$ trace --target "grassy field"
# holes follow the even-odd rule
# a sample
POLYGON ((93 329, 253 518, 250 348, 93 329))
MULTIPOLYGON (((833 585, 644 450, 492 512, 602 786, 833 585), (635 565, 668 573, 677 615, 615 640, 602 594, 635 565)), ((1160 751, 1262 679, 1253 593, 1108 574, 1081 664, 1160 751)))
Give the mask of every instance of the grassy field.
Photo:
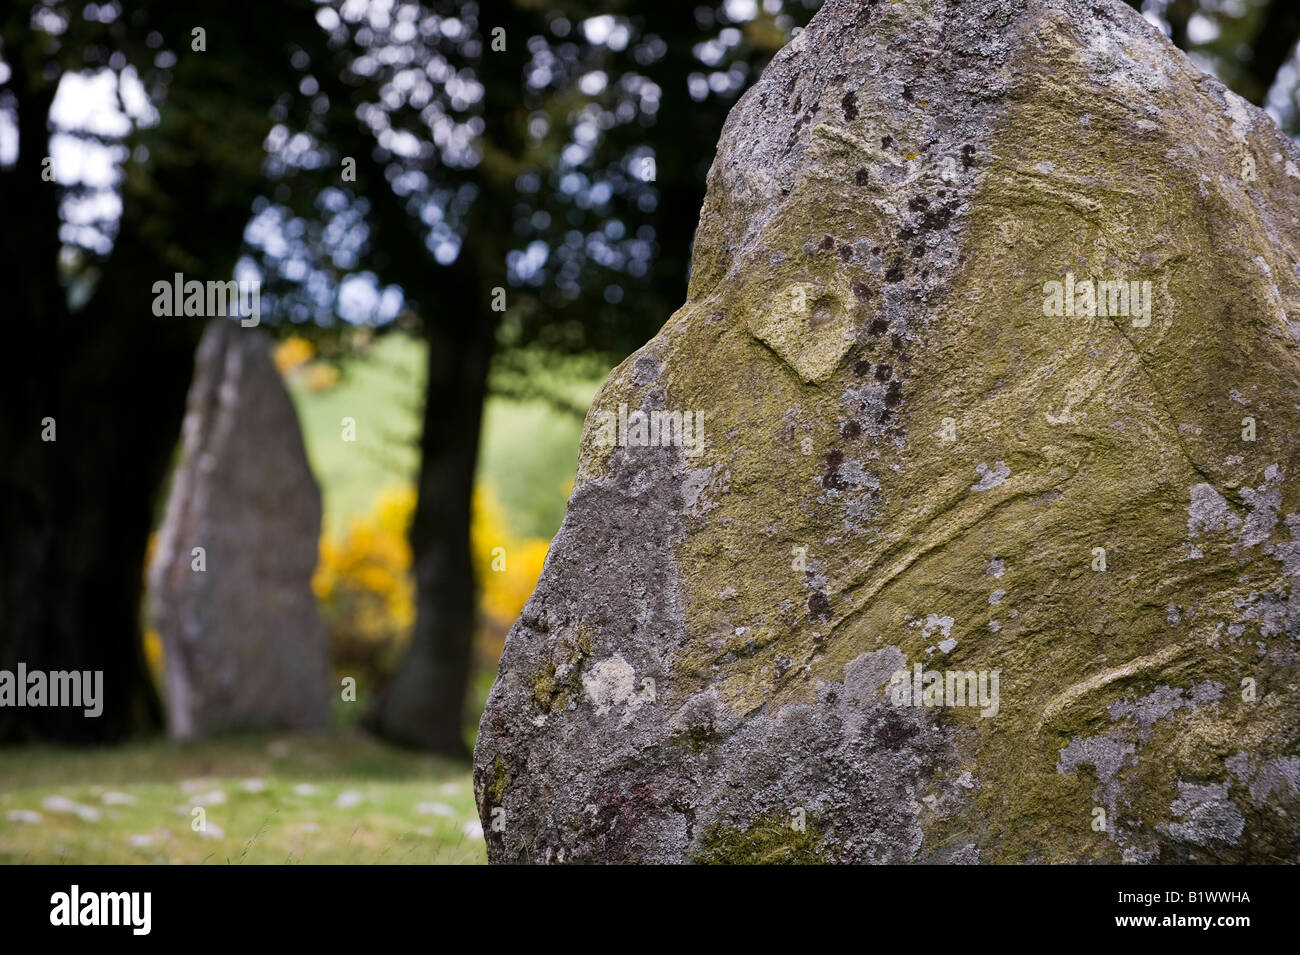
POLYGON ((159 741, 97 751, 34 747, 0 751, 0 863, 155 863, 256 864, 271 863, 484 863, 485 852, 466 767, 385 746, 354 732, 325 737, 250 736, 182 746, 159 741), (196 806, 204 810, 206 831, 194 831, 196 806))

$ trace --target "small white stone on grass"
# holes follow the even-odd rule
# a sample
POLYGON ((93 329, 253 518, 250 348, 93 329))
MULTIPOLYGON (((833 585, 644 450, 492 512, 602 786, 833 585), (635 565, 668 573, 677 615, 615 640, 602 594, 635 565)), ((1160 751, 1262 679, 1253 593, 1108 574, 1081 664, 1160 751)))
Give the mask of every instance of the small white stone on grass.
POLYGON ((482 825, 479 820, 472 820, 464 824, 462 831, 467 838, 476 839, 482 839, 484 836, 482 825))
POLYGON ((339 794, 334 803, 335 807, 340 808, 350 808, 358 805, 364 801, 364 797, 360 792, 348 790, 339 794))
POLYGON ((138 800, 133 796, 126 793, 114 791, 104 792, 100 799, 105 805, 124 806, 133 806, 138 804, 138 800))
POLYGON ((455 816, 455 812, 453 808, 444 803, 430 802, 422 802, 415 805, 415 810, 416 814, 435 815, 449 817, 455 816))
POLYGON ((293 793, 300 796, 311 796, 315 795, 319 792, 318 788, 314 785, 306 783, 301 783, 293 787, 293 793))
POLYGON ((35 824, 43 821, 43 816, 38 812, 30 810, 20 809, 9 811, 6 816, 8 821, 35 824))
POLYGON ((206 838, 220 838, 225 835, 224 830, 220 826, 213 822, 207 821, 201 829, 197 830, 197 834, 206 838))
POLYGON ((146 834, 134 834, 129 837, 129 844, 134 848, 147 848, 155 842, 153 836, 146 834))
POLYGON ((99 811, 92 807, 83 805, 63 796, 55 795, 44 798, 41 805, 48 811, 53 812, 74 814, 84 821, 92 822, 97 821, 100 817, 99 811))
POLYGON ((243 781, 240 785, 245 792, 252 793, 262 793, 266 788, 266 781, 260 778, 250 778, 243 781))

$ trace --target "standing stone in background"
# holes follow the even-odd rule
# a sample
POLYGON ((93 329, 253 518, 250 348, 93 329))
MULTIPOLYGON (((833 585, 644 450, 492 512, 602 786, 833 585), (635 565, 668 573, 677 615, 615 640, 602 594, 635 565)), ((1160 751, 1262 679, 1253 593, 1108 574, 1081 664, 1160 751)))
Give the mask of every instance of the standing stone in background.
POLYGON ((1119 0, 969 0, 941 3, 830 0, 734 107, 721 136, 695 241, 687 301, 652 341, 610 374, 589 414, 574 492, 536 590, 508 639, 477 739, 474 786, 492 861, 1159 862, 1298 862, 1300 849, 1300 152, 1269 118, 1199 70, 1153 26, 1119 0), (704 413, 689 442, 623 412, 704 413))
POLYGON ((309 467, 295 411, 261 332, 225 319, 211 320, 199 345, 183 429, 182 450, 148 578, 153 617, 163 639, 169 732, 174 739, 188 739, 236 729, 325 729, 329 720, 330 676, 326 641, 310 582, 317 561, 321 515, 321 494, 309 467), (196 570, 195 548, 203 548, 204 570, 196 570))

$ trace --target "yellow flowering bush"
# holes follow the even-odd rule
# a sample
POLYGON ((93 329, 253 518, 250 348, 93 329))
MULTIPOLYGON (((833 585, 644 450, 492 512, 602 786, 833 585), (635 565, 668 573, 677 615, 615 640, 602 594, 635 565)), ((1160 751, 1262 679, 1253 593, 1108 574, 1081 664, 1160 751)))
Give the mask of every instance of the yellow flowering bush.
POLYGON ((535 587, 549 547, 549 542, 535 538, 516 539, 507 530, 504 512, 490 490, 480 485, 475 488, 472 504, 471 542, 473 563, 480 590, 481 629, 489 636, 496 634, 502 636, 512 626, 535 587))
POLYGON ((341 540, 329 533, 322 534, 319 561, 312 582, 329 634, 333 664, 350 674, 376 681, 395 666, 410 634, 415 615, 414 584, 408 532, 416 501, 415 490, 409 486, 384 489, 376 498, 369 513, 351 520, 341 540))
POLYGON ((163 681, 163 646, 160 632, 155 628, 150 627, 145 633, 143 639, 144 651, 147 665, 156 686, 161 688, 163 681))
POLYGON ((298 336, 291 336, 278 344, 274 350, 274 360, 277 368, 281 374, 285 375, 309 361, 314 357, 315 351, 313 345, 305 339, 298 336))
POLYGON ((311 342, 299 336, 291 336, 278 344, 273 350, 274 363, 283 377, 300 382, 313 392, 327 391, 338 385, 342 374, 334 364, 321 360, 315 360, 315 349, 311 342))
MULTIPOLYGON (((341 539, 327 533, 321 537, 319 562, 312 583, 330 634, 332 657, 337 668, 376 682, 397 666, 415 620, 415 590, 408 534, 416 503, 415 489, 408 486, 387 489, 377 496, 369 514, 353 519, 341 539)), ((550 544, 543 539, 513 537, 508 530, 505 513, 490 490, 480 485, 475 490, 472 503, 471 553, 479 590, 478 643, 486 655, 499 654, 501 642, 534 589, 550 544)))
POLYGON ((312 363, 306 367, 303 373, 303 381, 310 390, 317 392, 328 391, 337 385, 341 377, 339 369, 333 365, 319 361, 312 363))

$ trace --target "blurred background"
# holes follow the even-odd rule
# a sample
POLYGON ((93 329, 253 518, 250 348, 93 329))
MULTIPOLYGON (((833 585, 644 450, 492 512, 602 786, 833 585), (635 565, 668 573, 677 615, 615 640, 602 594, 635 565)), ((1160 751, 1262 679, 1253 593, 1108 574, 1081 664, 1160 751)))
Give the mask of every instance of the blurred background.
MULTIPOLYGON (((684 302, 691 243, 716 142, 729 108, 819 4, 794 0, 416 3, 387 0, 56 3, 13 0, 0 4, 0 279, 10 341, 0 432, 4 493, 0 501, 0 669, 91 670, 104 673, 104 714, 87 720, 78 709, 0 707, 0 862, 238 862, 483 861, 466 759, 505 636, 534 587, 572 486, 583 416, 600 381, 684 302), (180 562, 167 552, 169 514, 194 493, 181 430, 207 317, 157 316, 154 285, 174 276, 259 283, 263 345, 296 413, 258 439, 303 449, 321 496, 316 569, 297 583, 318 609, 331 672, 329 728, 309 734, 282 720, 250 716, 215 731, 178 732, 175 711, 186 637, 158 609, 193 597, 158 593, 180 562)), ((1300 5, 1291 0, 1150 0, 1132 3, 1207 70, 1300 136, 1300 5)), ((275 527, 284 503, 252 498, 231 523, 275 527)), ((230 649, 234 678, 259 666, 255 648, 230 649)), ((255 610, 271 595, 255 584, 239 596, 255 610)), ((257 561, 233 541, 230 559, 257 561)), ((238 465, 258 480, 256 454, 238 465)))

